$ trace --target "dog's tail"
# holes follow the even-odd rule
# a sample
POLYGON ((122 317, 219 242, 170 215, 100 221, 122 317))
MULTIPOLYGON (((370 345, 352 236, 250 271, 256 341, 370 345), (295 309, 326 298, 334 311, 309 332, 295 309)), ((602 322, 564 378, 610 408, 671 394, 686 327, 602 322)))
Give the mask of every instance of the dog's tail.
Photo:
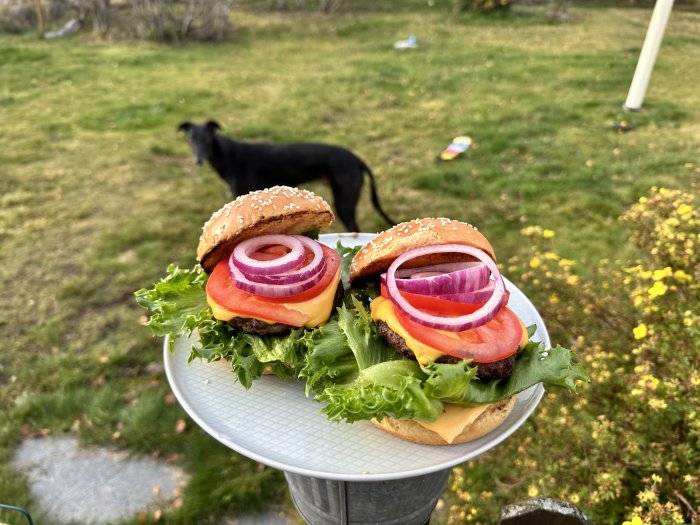
POLYGON ((370 168, 363 162, 362 166, 365 172, 368 174, 370 182, 371 200, 374 206, 377 211, 387 222, 393 226, 398 223, 392 219, 385 213, 380 204, 374 176, 370 168))

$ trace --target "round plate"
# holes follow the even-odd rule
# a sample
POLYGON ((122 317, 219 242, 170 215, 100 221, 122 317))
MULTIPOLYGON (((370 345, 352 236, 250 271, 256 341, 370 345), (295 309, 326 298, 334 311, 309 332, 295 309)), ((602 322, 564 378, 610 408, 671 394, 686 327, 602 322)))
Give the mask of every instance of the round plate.
MULTIPOLYGON (((169 353, 167 339, 164 345, 165 370, 173 392, 184 409, 200 427, 223 444, 252 459, 281 470, 312 477, 348 481, 381 481, 422 475, 451 467, 482 454, 502 442, 524 423, 541 400, 545 389, 540 383, 519 394, 515 406, 506 421, 489 434, 469 443, 443 446, 419 445, 396 438, 364 421, 351 424, 330 422, 320 411, 321 405, 304 395, 304 383, 300 381, 282 381, 274 376, 263 376, 247 391, 240 385, 226 363, 197 360, 187 363, 192 341, 180 339, 176 341, 174 353, 169 353)), ((549 348, 551 344, 544 323, 534 306, 521 291, 506 279, 506 285, 510 293, 509 305, 527 326, 534 324, 538 327, 533 339, 541 341, 549 348)), ((346 246, 365 244, 373 238, 374 234, 322 234, 319 241, 333 248, 339 240, 346 246)))

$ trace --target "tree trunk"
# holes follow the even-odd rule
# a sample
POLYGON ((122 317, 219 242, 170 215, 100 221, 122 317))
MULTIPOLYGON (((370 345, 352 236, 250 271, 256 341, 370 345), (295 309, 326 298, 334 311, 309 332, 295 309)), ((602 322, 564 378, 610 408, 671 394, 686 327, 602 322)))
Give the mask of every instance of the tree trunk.
POLYGON ((44 39, 45 29, 45 18, 43 8, 40 0, 33 0, 34 6, 36 12, 37 18, 37 23, 38 39, 44 39))

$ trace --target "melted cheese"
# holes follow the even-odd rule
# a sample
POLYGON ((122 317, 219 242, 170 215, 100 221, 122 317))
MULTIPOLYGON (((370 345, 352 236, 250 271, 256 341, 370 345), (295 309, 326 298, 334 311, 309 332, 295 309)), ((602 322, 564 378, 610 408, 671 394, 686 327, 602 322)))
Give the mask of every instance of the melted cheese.
POLYGON ((408 347, 414 354, 418 362, 423 365, 427 365, 429 361, 433 361, 443 355, 443 353, 411 337, 404 329, 398 320, 395 314, 393 303, 389 300, 383 297, 379 296, 372 301, 370 305, 371 318, 376 322, 380 320, 385 322, 389 327, 393 331, 402 337, 408 347))
MULTIPOLYGON (((339 268, 331 283, 325 290, 315 297, 305 301, 285 303, 277 303, 281 306, 307 314, 309 318, 304 326, 308 328, 313 328, 325 323, 331 315, 337 286, 341 276, 339 268)), ((210 307, 215 318, 223 321, 227 321, 235 317, 251 317, 248 315, 240 315, 233 311, 227 309, 213 301, 208 295, 207 300, 210 307)), ((267 319, 257 317, 255 318, 271 324, 277 322, 267 319)))
MULTIPOLYGON (((422 365, 427 365, 429 361, 433 361, 445 354, 436 349, 417 340, 407 333, 396 317, 393 303, 389 300, 381 296, 379 296, 372 301, 370 305, 371 317, 375 322, 380 320, 385 322, 389 327, 393 331, 403 338, 407 346, 414 354, 418 362, 422 365)), ((520 322, 523 329, 523 334, 518 346, 522 348, 527 344, 528 340, 527 330, 521 320, 520 322)), ((459 339, 459 337, 456 333, 443 330, 439 331, 447 336, 459 339)))
POLYGON ((528 343, 529 341, 528 331, 527 328, 521 319, 518 316, 518 319, 520 322, 523 332, 521 339, 519 342, 518 348, 523 350, 528 343))
POLYGON ((448 443, 452 443, 457 436, 464 430, 464 428, 472 423, 487 409, 489 405, 484 405, 473 407, 465 407, 449 404, 445 404, 443 412, 434 422, 415 421, 422 426, 438 434, 448 443))

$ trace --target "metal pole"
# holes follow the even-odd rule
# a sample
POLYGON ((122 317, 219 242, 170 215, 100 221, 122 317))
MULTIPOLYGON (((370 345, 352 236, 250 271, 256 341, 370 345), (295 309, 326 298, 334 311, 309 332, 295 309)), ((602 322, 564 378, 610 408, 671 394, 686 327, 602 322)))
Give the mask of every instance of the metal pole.
POLYGON ((628 111, 640 111, 655 61, 674 2, 674 0, 657 0, 654 9, 632 82, 623 108, 628 111))

